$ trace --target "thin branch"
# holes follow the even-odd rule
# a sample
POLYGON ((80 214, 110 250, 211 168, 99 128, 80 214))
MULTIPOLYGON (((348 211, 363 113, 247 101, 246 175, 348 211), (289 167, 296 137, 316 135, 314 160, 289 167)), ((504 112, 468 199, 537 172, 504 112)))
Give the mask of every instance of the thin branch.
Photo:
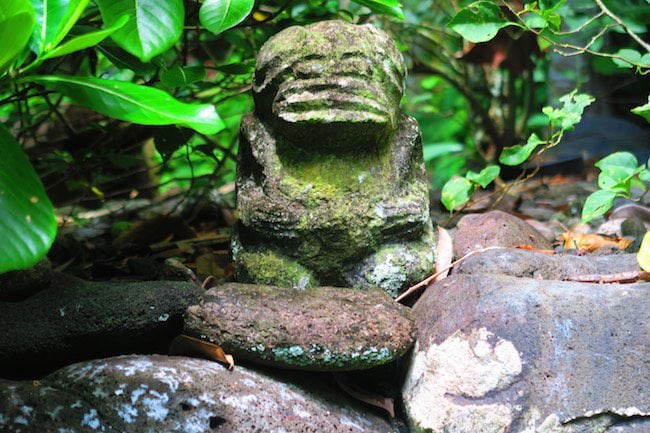
POLYGON ((628 26, 619 18, 609 10, 601 0, 594 0, 601 10, 603 12, 606 14, 625 30, 628 34, 633 39, 647 51, 650 52, 650 45, 641 39, 640 37, 630 30, 628 26))

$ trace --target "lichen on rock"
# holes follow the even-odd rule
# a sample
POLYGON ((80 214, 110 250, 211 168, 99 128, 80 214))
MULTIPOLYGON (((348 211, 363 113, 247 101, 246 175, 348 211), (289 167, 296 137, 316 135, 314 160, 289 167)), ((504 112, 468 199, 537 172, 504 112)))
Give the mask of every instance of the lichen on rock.
POLYGON ((434 261, 433 242, 420 134, 416 121, 403 113, 399 106, 404 84, 405 66, 401 55, 387 34, 371 25, 355 25, 338 21, 326 21, 303 27, 291 27, 272 37, 262 48, 258 57, 254 81, 255 112, 242 121, 237 179, 239 224, 232 246, 238 280, 280 286, 314 287, 320 285, 353 286, 363 288, 379 286, 393 295, 430 273, 434 261), (390 253, 400 248, 397 257, 390 253))

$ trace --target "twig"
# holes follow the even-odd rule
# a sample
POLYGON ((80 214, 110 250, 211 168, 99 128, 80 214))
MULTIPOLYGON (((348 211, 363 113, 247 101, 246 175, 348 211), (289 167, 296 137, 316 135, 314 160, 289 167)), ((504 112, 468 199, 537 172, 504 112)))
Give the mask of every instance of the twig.
POLYGON ((601 0, 595 0, 596 4, 600 7, 601 11, 608 15, 611 18, 627 32, 629 36, 633 39, 647 51, 650 52, 650 45, 644 41, 642 39, 629 29, 627 25, 617 16, 610 11, 601 0))
POLYGON ((395 299, 396 302, 399 302, 408 296, 412 294, 422 288, 428 286, 440 275, 449 270, 469 257, 474 255, 480 253, 492 250, 503 249, 511 249, 511 247, 493 246, 477 250, 472 251, 468 253, 462 257, 453 262, 448 266, 435 273, 411 287, 404 292, 395 299))

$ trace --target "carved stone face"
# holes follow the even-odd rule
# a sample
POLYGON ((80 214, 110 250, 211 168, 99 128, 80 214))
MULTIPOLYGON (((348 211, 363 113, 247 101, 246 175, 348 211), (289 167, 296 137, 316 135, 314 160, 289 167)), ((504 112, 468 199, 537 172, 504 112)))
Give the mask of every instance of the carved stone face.
POLYGON ((359 134, 374 136, 383 131, 395 129, 405 76, 405 67, 402 56, 389 36, 372 25, 355 25, 340 21, 326 21, 303 27, 289 27, 268 40, 259 53, 254 80, 254 92, 258 116, 278 125, 279 132, 290 137, 308 141, 346 138, 350 139, 359 134))

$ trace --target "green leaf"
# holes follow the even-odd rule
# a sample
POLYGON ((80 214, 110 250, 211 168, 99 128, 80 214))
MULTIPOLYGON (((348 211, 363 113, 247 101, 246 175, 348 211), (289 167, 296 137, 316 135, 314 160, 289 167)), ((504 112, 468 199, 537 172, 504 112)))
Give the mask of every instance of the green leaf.
POLYGON ((650 182, 650 170, 646 168, 642 169, 639 174, 639 179, 644 182, 650 182))
POLYGON ((75 37, 64 43, 58 46, 54 49, 48 52, 41 57, 43 59, 55 58, 86 49, 95 46, 101 42, 106 38, 125 25, 129 18, 125 16, 113 26, 113 27, 80 35, 75 37))
POLYGON ((605 157, 598 161, 594 165, 603 171, 609 171, 619 169, 625 171, 627 177, 633 175, 638 166, 638 160, 631 152, 616 152, 605 157))
POLYGON ((2 41, 2 47, 0 50, 0 75, 4 71, 19 53, 26 47, 32 32, 32 29, 35 23, 34 11, 30 1, 26 0, 2 0, 0 3, 0 41, 2 41))
POLYGON ((500 167, 496 165, 490 165, 485 168, 478 173, 471 171, 467 171, 466 178, 470 181, 474 183, 479 184, 482 188, 486 188, 500 173, 500 167))
POLYGON ((129 69, 139 75, 146 77, 150 77, 156 74, 158 68, 151 62, 146 63, 142 62, 136 57, 130 54, 118 46, 115 42, 110 39, 106 39, 98 45, 98 50, 115 66, 120 69, 129 69))
POLYGON ((641 53, 635 50, 626 48, 619 51, 615 54, 623 59, 617 58, 612 58, 613 62, 621 68, 632 68, 636 65, 640 64, 642 56, 641 53))
POLYGON ((446 26, 460 34, 464 39, 474 43, 486 42, 494 38, 500 29, 512 25, 505 17, 498 6, 492 2, 488 1, 479 1, 471 4, 465 8, 461 9, 451 20, 446 26))
POLYGON ((538 2, 540 10, 548 12, 552 12, 555 11, 561 7, 565 2, 566 4, 566 0, 541 0, 538 2))
POLYGON ((598 179, 598 185, 600 189, 611 191, 621 195, 629 196, 631 181, 631 176, 628 176, 626 171, 621 169, 611 169, 611 170, 600 172, 598 179))
POLYGON ((228 74, 237 75, 245 75, 253 73, 255 69, 255 59, 249 59, 244 61, 240 62, 226 64, 215 67, 215 69, 228 74))
POLYGON ((157 150, 161 155, 163 162, 167 162, 178 149, 183 146, 186 145, 194 133, 189 129, 172 126, 168 127, 158 128, 154 134, 154 144, 157 150))
POLYGON ((166 87, 171 89, 185 86, 204 80, 206 76, 205 68, 200 66, 184 67, 177 65, 164 72, 161 76, 161 81, 166 87))
POLYGON ((607 212, 611 208, 616 197, 616 193, 611 191, 599 190, 590 195, 586 200, 582 210, 582 214, 581 218, 584 223, 591 221, 594 218, 607 212))
POLYGON ((527 12, 521 17, 527 27, 533 29, 542 29, 548 27, 548 21, 542 16, 534 12, 527 12))
POLYGON ((576 89, 570 93, 560 98, 560 102, 564 105, 560 108, 555 108, 547 106, 542 109, 542 112, 548 116, 551 123, 556 124, 560 124, 561 129, 566 130, 573 129, 574 125, 580 122, 584 109, 596 100, 588 94, 578 94, 576 89))
POLYGON ((452 211, 459 206, 464 204, 469 200, 474 189, 473 184, 467 179, 463 177, 454 177, 447 182, 446 182, 441 191, 441 201, 447 210, 452 211))
POLYGON ((249 15, 253 8, 254 4, 254 0, 205 0, 202 5, 199 11, 199 19, 202 25, 209 31, 216 35, 220 34, 224 31, 233 27, 243 21, 249 15))
POLYGON ((636 107, 631 110, 631 112, 636 114, 642 117, 648 122, 650 122, 650 96, 648 96, 648 101, 646 104, 636 107))
POLYGON ((424 160, 427 162, 439 157, 462 151, 464 148, 463 144, 456 142, 440 142, 438 143, 428 143, 423 145, 423 152, 424 160))
POLYGON ((32 34, 31 46, 33 51, 38 55, 48 51, 56 47, 63 39, 78 20, 89 2, 89 0, 32 0, 35 10, 36 26, 32 34))
POLYGON ((639 265, 642 270, 646 272, 650 272, 650 231, 646 231, 646 232, 642 240, 641 245, 636 257, 639 265))
POLYGON ((188 127, 205 134, 215 134, 225 127, 212 104, 189 104, 178 101, 165 92, 156 88, 124 82, 88 77, 66 76, 33 76, 26 79, 40 84, 49 89, 57 91, 66 96, 76 103, 111 117, 144 125, 178 125, 188 127))
POLYGON ((45 255, 51 246, 56 234, 56 222, 53 207, 39 178, 24 152, 4 125, 0 124, 0 152, 2 156, 0 160, 0 213, 2 217, 0 221, 0 274, 8 271, 26 268, 33 265, 45 255))
POLYGON ((118 45, 144 62, 148 62, 155 56, 164 52, 175 44, 182 34, 184 19, 184 9, 183 0, 96 0, 106 27, 112 27, 126 14, 129 18, 125 25, 111 36, 118 45))
POLYGON ((372 11, 376 13, 389 15, 397 18, 403 20, 405 19, 401 4, 398 0, 352 0, 356 3, 368 8, 372 11))
POLYGON ((540 145, 546 143, 546 141, 542 140, 534 133, 529 136, 526 145, 517 145, 504 148, 499 158, 499 162, 505 165, 511 166, 515 166, 520 164, 527 160, 536 148, 540 145))

